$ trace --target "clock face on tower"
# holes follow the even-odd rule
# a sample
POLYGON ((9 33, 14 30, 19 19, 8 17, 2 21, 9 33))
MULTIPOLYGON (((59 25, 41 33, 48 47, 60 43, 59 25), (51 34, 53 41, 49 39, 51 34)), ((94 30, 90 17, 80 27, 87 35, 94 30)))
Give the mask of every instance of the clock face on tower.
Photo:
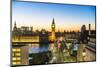
POLYGON ((55 22, 53 17, 52 26, 51 25, 52 29, 55 29, 55 22))
POLYGON ((52 24, 52 31, 55 31, 55 24, 52 24))
POLYGON ((53 23, 52 28, 55 28, 55 25, 53 23))

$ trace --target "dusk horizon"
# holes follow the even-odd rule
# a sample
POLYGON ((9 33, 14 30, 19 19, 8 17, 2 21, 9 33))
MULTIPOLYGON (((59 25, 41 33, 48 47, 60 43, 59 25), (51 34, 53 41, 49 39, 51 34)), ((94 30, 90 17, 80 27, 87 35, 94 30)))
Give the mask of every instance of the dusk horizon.
POLYGON ((13 1, 12 4, 13 5, 12 10, 12 27, 14 27, 14 24, 16 20, 17 27, 26 26, 31 26, 35 29, 33 30, 37 30, 38 28, 38 30, 45 29, 49 31, 51 30, 51 26, 53 18, 54 18, 56 26, 56 31, 60 30, 61 31, 65 31, 63 30, 70 31, 80 31, 80 29, 82 25, 86 25, 86 29, 88 30, 88 24, 91 24, 91 29, 94 30, 95 30, 95 6, 82 6, 65 4, 58 4, 44 3, 28 2, 13 1))

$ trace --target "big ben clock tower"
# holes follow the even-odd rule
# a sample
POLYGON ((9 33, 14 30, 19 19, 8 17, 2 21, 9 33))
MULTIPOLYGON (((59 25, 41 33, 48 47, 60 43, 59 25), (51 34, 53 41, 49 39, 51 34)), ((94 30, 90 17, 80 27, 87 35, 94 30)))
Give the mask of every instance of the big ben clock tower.
POLYGON ((51 25, 52 32, 51 30, 51 41, 54 41, 55 39, 55 24, 54 17, 51 25))
POLYGON ((53 17, 52 25, 51 26, 52 32, 55 32, 55 22, 53 17))

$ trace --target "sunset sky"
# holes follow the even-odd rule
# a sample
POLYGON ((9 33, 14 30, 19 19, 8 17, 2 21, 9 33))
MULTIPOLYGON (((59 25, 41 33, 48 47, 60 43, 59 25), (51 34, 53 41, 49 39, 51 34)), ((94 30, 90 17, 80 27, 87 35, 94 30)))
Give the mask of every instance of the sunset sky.
POLYGON ((50 31, 53 18, 54 18, 56 26, 56 31, 60 30, 61 31, 65 30, 68 31, 73 30, 77 31, 75 30, 80 30, 80 28, 84 23, 86 26, 88 30, 88 24, 91 24, 93 30, 95 27, 95 6, 86 6, 74 5, 64 4, 44 3, 28 2, 21 2, 13 1, 12 4, 12 27, 14 26, 14 22, 16 21, 17 27, 24 26, 33 26, 34 31, 35 30, 37 29, 41 30, 42 28, 50 31))

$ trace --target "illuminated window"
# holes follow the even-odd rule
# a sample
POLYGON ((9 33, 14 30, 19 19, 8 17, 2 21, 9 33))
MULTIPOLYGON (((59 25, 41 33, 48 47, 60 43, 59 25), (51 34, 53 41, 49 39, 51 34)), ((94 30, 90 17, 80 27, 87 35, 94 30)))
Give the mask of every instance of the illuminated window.
POLYGON ((14 65, 18 64, 16 62, 12 62, 13 66, 14 65))
POLYGON ((22 63, 21 62, 17 62, 18 65, 22 63))
POLYGON ((11 50, 14 52, 17 50, 14 48, 11 50))
POLYGON ((13 57, 12 60, 16 60, 16 57, 13 57))
POLYGON ((19 53, 15 53, 15 56, 21 56, 21 54, 19 53))
POLYGON ((20 65, 22 63, 20 62, 12 62, 13 65, 20 65))
POLYGON ((17 60, 21 60, 20 56, 19 58, 18 56, 17 60))
POLYGON ((22 50, 18 48, 15 50, 19 52, 22 50))
POLYGON ((20 52, 22 50, 19 48, 13 48, 12 51, 15 52, 20 52))

